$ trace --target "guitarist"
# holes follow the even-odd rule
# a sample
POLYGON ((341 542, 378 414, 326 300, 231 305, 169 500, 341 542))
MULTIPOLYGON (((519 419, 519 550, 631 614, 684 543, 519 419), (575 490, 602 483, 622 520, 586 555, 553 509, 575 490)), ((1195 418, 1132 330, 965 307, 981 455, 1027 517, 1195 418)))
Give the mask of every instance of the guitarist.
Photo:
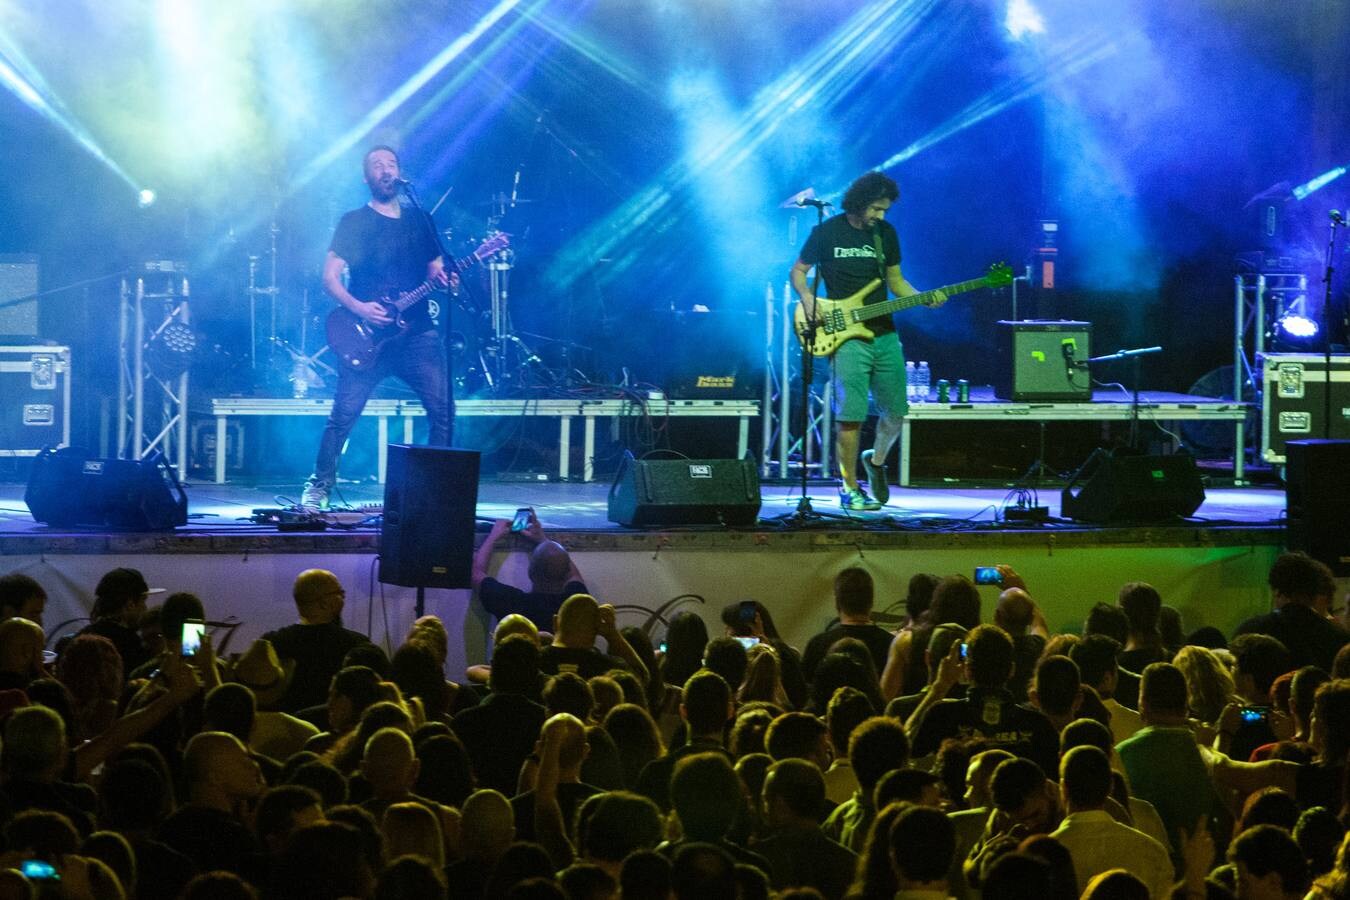
MULTIPOLYGON (((353 313, 378 328, 393 324, 385 307, 373 299, 412 290, 428 279, 441 288, 458 280, 456 275, 447 272, 433 233, 434 225, 426 213, 399 203, 401 183, 398 155, 391 147, 380 145, 368 150, 363 161, 364 178, 372 199, 365 205, 344 215, 336 229, 324 263, 322 282, 328 294, 353 313), (343 270, 349 271, 349 285, 343 286, 343 270)), ((337 462, 344 444, 375 387, 389 375, 398 376, 415 391, 424 407, 430 424, 429 444, 445 446, 450 444, 453 407, 444 351, 424 301, 405 310, 406 331, 385 345, 375 365, 364 371, 341 366, 332 409, 319 447, 315 469, 304 486, 300 506, 325 510, 336 479, 337 462)))
MULTIPOLYGON (((902 418, 907 410, 904 354, 891 317, 885 316, 870 321, 873 340, 848 340, 832 356, 837 459, 843 483, 840 490, 840 506, 849 511, 878 511, 889 499, 885 459, 900 434, 902 418), (860 459, 875 500, 857 483, 861 427, 867 416, 869 389, 880 412, 873 447, 863 452, 860 459)), ((862 289, 870 281, 880 277, 884 283, 864 301, 869 305, 887 300, 887 288, 901 298, 920 293, 902 275, 897 230, 883 218, 900 193, 896 181, 875 170, 862 175, 849 186, 842 201, 844 212, 827 220, 812 230, 789 274, 808 319, 815 316, 815 300, 807 273, 817 265, 830 298, 844 298, 862 289)), ((928 305, 939 306, 947 300, 940 291, 928 305)))

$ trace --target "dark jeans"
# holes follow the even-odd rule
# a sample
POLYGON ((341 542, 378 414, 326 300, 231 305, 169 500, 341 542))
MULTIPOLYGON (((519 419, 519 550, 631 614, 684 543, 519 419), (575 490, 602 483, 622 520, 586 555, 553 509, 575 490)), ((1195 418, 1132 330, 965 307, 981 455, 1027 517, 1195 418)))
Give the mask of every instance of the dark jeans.
POLYGON ((314 470, 314 479, 331 485, 335 482, 338 458, 370 395, 379 383, 389 376, 397 376, 409 385, 418 396, 426 411, 430 426, 429 445, 449 446, 451 442, 454 403, 446 370, 444 348, 436 332, 429 330, 418 334, 397 338, 385 346, 375 365, 370 370, 356 371, 343 367, 340 372, 331 413, 322 437, 314 470))

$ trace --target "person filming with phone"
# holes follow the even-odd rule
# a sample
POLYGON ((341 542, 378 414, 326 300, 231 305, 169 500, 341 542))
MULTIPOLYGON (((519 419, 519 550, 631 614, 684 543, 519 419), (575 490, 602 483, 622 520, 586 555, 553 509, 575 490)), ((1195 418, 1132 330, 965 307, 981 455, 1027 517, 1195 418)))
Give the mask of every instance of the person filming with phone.
POLYGON ((526 616, 540 631, 552 631, 555 617, 565 600, 572 595, 590 593, 570 555, 562 545, 548 538, 532 508, 520 508, 513 520, 498 519, 474 555, 470 582, 487 612, 498 620, 512 613, 526 616), (502 582, 488 574, 490 559, 497 544, 508 532, 517 535, 533 546, 529 555, 528 574, 530 586, 528 591, 502 582))

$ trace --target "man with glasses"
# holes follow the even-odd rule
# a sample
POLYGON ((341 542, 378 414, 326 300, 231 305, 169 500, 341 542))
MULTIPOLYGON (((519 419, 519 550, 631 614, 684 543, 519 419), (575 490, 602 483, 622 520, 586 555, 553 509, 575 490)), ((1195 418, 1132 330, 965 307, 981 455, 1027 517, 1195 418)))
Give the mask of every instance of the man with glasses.
POLYGON ((290 713, 326 703, 330 681, 340 669, 349 649, 370 642, 366 636, 342 627, 341 616, 345 600, 345 592, 336 576, 327 570, 311 569, 298 574, 293 586, 293 594, 300 622, 263 635, 263 639, 271 641, 281 661, 293 660, 295 671, 286 693, 277 706, 281 711, 290 713))

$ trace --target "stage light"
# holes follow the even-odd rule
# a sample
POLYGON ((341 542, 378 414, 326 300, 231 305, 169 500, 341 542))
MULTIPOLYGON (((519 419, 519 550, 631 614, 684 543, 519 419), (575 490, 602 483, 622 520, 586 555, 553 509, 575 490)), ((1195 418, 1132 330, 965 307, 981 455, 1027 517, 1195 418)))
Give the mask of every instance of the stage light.
POLYGON ((1044 19, 1038 10, 1032 5, 1031 0, 1009 0, 1004 25, 1012 39, 1020 41, 1030 34, 1044 34, 1046 30, 1044 19))
POLYGON ((1346 174, 1348 170, 1347 166, 1343 165, 1327 171, 1305 183, 1292 189, 1293 196, 1300 201, 1335 180, 1346 174))
POLYGON ((1316 345, 1320 329, 1316 322, 1304 315, 1292 312, 1284 315, 1274 323, 1272 342, 1277 350, 1295 351, 1313 349, 1316 345))
POLYGON ((145 350, 145 359, 152 373, 162 380, 167 381, 186 372, 194 360, 198 343, 196 334, 189 325, 181 322, 171 322, 155 335, 145 350))
POLYGON ((150 207, 156 202, 157 196, 155 191, 151 189, 145 188, 138 191, 138 204, 142 209, 150 207))

